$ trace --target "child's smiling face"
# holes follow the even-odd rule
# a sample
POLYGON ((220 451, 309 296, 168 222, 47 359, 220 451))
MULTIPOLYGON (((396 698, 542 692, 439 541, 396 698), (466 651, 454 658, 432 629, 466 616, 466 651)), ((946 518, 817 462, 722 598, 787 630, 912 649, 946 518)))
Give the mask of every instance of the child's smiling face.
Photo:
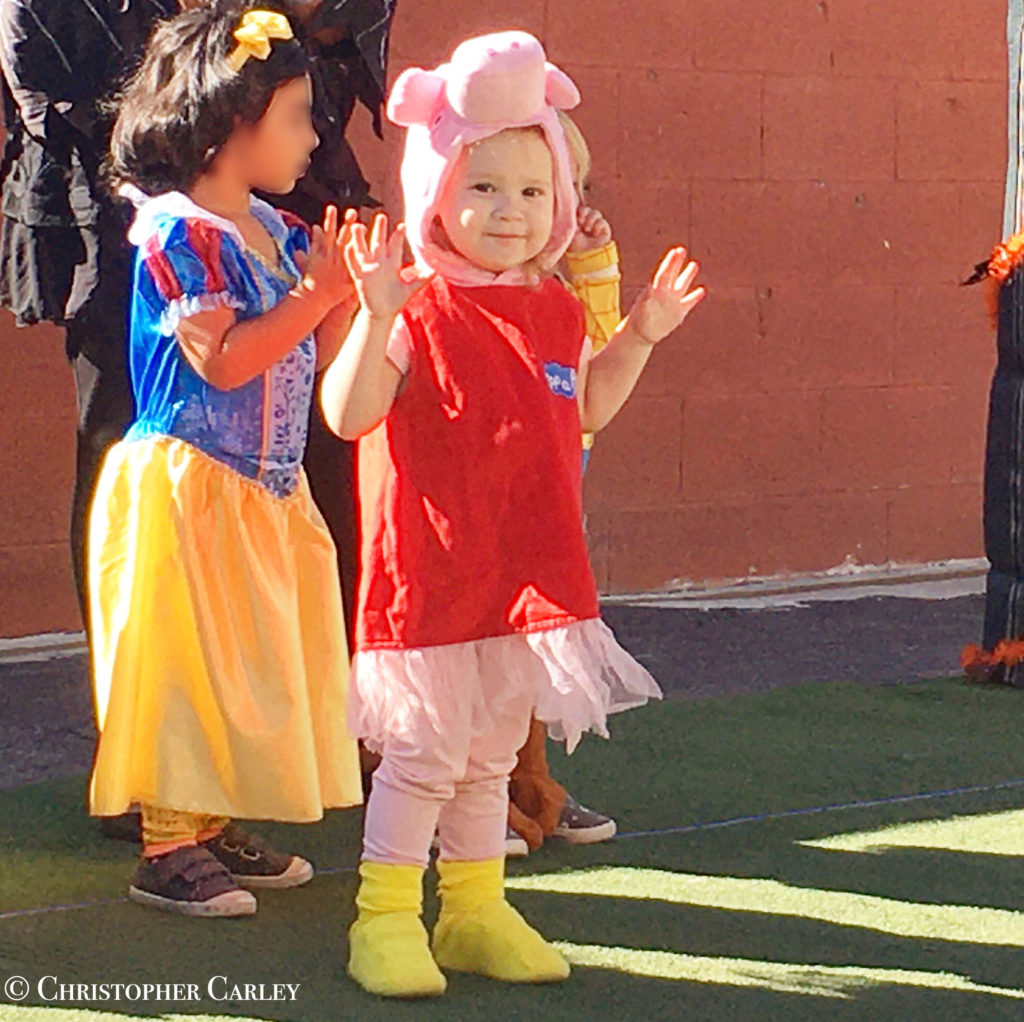
POLYGON ((508 129, 467 148, 460 157, 445 188, 439 210, 441 223, 453 248, 477 267, 499 273, 524 265, 541 253, 551 238, 555 207, 554 166, 551 151, 540 129, 508 129))

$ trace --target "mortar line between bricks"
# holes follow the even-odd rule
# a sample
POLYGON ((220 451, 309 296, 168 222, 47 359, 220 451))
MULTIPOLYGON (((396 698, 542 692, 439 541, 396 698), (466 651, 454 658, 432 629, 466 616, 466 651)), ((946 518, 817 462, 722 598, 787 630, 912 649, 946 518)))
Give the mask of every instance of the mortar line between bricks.
MULTIPOLYGON (((827 813, 895 805, 975 794, 1024 788, 1024 778, 985 785, 977 785, 897 796, 762 813, 676 827, 620 833, 612 839, 612 843, 648 837, 671 836, 715 830, 745 824, 816 815, 827 813)), ((116 898, 68 904, 43 906, 0 913, 0 921, 101 907, 130 902, 126 896, 116 898)), ((316 870, 316 875, 335 875, 356 874, 358 866, 336 866, 316 870)))

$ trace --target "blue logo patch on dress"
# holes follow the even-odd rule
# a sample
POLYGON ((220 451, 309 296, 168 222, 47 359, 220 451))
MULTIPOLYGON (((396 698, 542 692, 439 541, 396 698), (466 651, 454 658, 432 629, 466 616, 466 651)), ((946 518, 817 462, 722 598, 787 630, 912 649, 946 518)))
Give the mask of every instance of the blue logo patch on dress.
POLYGON ((549 362, 544 365, 546 378, 550 389, 555 395, 570 398, 575 398, 577 393, 577 372, 575 368, 554 362, 549 362))

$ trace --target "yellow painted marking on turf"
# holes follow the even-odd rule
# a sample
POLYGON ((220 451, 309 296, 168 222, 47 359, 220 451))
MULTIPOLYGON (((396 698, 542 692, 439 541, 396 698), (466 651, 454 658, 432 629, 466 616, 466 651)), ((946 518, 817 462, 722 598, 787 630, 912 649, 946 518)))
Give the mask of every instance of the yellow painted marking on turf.
POLYGON ((954 817, 949 819, 911 822, 865 831, 835 835, 820 839, 798 842, 803 845, 833 851, 879 854, 894 848, 915 848, 1009 856, 1024 856, 1024 809, 1001 812, 954 817))
POLYGON ((650 900, 727 910, 812 919, 838 925, 860 927, 901 937, 944 940, 975 944, 1024 947, 1024 914, 996 908, 910 902, 850 892, 797 887, 774 880, 686 874, 649 869, 614 867, 583 871, 506 879, 508 888, 564 894, 650 900))
POLYGON ((645 977, 770 990, 776 992, 848 999, 857 993, 882 986, 900 986, 978 994, 1024 1000, 1024 990, 982 985, 958 974, 855 966, 836 966, 800 964, 681 954, 670 952, 563 943, 555 944, 573 965, 609 969, 645 977))

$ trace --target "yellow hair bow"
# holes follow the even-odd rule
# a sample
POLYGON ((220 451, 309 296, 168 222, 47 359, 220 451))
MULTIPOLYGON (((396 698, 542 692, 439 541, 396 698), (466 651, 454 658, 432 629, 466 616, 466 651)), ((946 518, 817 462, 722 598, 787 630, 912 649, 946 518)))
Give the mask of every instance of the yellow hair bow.
POLYGON ((266 60, 270 56, 272 39, 293 39, 293 31, 287 18, 282 14, 265 10, 250 10, 244 14, 238 27, 233 34, 238 43, 237 47, 228 55, 228 62, 234 71, 239 72, 250 57, 266 60))

